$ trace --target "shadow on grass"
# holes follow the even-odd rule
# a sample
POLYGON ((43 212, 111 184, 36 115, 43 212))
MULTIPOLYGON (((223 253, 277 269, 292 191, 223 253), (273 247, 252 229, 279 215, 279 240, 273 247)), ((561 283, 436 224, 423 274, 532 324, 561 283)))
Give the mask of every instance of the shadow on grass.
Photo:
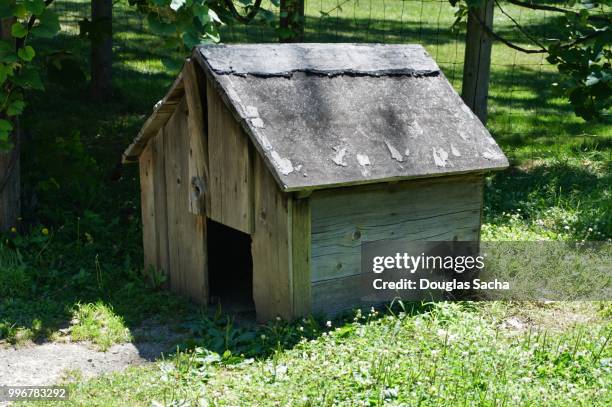
MULTIPOLYGON (((347 332, 355 329, 354 322, 366 323, 387 315, 414 315, 430 311, 431 304, 395 302, 381 311, 347 312, 328 322, 321 316, 288 321, 274 320, 266 324, 257 324, 252 313, 230 314, 218 309, 200 306, 167 291, 145 287, 145 280, 130 259, 130 249, 113 248, 117 251, 125 249, 125 264, 101 261, 112 253, 97 253, 111 244, 105 242, 97 248, 94 243, 76 242, 66 245, 72 247, 72 256, 65 246, 62 251, 57 245, 66 244, 32 234, 26 237, 15 235, 6 239, 8 243, 0 246, 0 266, 3 270, 0 280, 0 340, 18 344, 23 342, 32 341, 39 344, 68 337, 78 340, 88 340, 106 351, 113 343, 127 341, 125 327, 133 334, 131 340, 143 358, 150 360, 179 351, 190 352, 199 347, 223 356, 226 360, 229 356, 250 357, 266 357, 281 349, 289 349, 304 339, 313 339, 337 327, 347 332), (37 273, 42 267, 47 273, 37 273)), ((118 252, 113 258, 122 258, 118 252)))
POLYGON ((545 212, 553 210, 565 213, 568 218, 567 222, 582 231, 591 227, 597 227, 601 235, 595 236, 595 240, 604 240, 612 236, 612 204, 609 197, 612 174, 604 160, 603 168, 595 169, 576 160, 553 160, 523 167, 512 166, 509 170, 498 173, 491 177, 485 193, 485 217, 487 222, 502 224, 510 221, 505 215, 520 212, 523 219, 535 221, 552 217, 545 212))

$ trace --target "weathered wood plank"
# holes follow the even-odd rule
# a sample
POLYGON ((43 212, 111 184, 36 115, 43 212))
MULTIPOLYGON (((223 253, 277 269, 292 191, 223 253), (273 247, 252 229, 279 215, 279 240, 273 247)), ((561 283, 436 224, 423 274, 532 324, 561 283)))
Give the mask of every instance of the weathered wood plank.
MULTIPOLYGON (((362 294, 365 290, 364 286, 365 282, 361 280, 362 276, 358 275, 353 275, 330 280, 316 282, 312 284, 312 313, 315 315, 322 315, 333 316, 345 311, 359 308, 363 309, 373 306, 382 305, 389 302, 384 301, 374 300, 370 298, 361 298, 362 294)), ((416 291, 405 290, 402 294, 403 301, 424 301, 423 294, 416 291)), ((439 295, 435 298, 428 297, 427 300, 441 300, 445 297, 443 293, 437 293, 433 292, 432 295, 439 295)))
POLYGON ((155 181, 154 195, 156 239, 157 263, 158 270, 163 272, 167 278, 164 285, 166 288, 170 287, 169 261, 168 246, 167 196, 166 191, 165 161, 164 146, 164 130, 162 126, 155 138, 150 141, 154 167, 153 168, 153 177, 155 181))
POLYGON ((189 205, 188 159, 189 149, 189 141, 187 123, 187 108, 185 99, 183 99, 166 125, 164 133, 165 164, 168 224, 169 267, 171 276, 171 288, 175 291, 188 296, 196 301, 206 303, 208 299, 207 253, 206 240, 206 224, 205 217, 191 214, 188 209, 189 205))
POLYGON ((151 143, 143 150, 139 158, 141 209, 141 214, 143 238, 144 264, 145 270, 152 268, 155 270, 159 269, 158 256, 158 240, 156 227, 155 206, 155 165, 153 153, 153 147, 151 143))
POLYGON ((253 280, 253 297, 257 312, 257 320, 262 321, 269 320, 279 315, 286 319, 292 318, 292 290, 290 278, 291 266, 291 226, 290 221, 291 199, 281 192, 262 159, 257 155, 254 164, 255 226, 252 238, 253 280))
POLYGON ((246 233, 251 233, 252 223, 251 167, 249 149, 249 140, 226 106, 209 82, 207 88, 208 112, 208 133, 210 196, 210 209, 207 215, 214 220, 246 233))
POLYGON ((188 109, 189 149, 189 181, 190 185, 189 204, 190 212, 197 215, 206 215, 206 209, 210 204, 209 182, 208 167, 208 142, 206 116, 207 112, 205 104, 206 100, 206 80, 201 72, 198 64, 188 58, 184 68, 184 85, 188 109))
POLYGON ((381 185, 332 191, 314 192, 310 198, 312 214, 312 281, 314 282, 359 274, 361 243, 365 241, 392 240, 478 240, 480 227, 480 217, 482 193, 482 176, 467 176, 403 182, 392 185, 381 185))
POLYGON ((294 199, 292 207, 292 274, 293 296, 293 317, 304 316, 310 313, 311 307, 311 221, 310 204, 308 199, 294 199))

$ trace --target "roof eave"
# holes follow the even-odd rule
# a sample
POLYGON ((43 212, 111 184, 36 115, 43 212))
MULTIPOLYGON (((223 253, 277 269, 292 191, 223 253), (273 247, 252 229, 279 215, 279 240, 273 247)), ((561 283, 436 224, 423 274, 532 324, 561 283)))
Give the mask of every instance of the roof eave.
POLYGON ((145 148, 149 140, 155 136, 159 130, 168 120, 172 116, 184 93, 183 75, 181 71, 166 94, 155 106, 152 113, 143 125, 141 129, 130 145, 127 147, 122 156, 122 164, 126 163, 137 162, 140 155, 145 148))

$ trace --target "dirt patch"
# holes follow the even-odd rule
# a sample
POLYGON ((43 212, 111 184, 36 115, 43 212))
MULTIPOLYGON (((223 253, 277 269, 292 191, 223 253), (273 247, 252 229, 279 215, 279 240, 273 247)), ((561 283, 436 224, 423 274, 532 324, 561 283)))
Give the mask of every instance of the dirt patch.
POLYGON ((57 383, 69 372, 79 371, 83 378, 87 378, 110 372, 120 371, 130 366, 141 365, 155 360, 164 352, 168 350, 164 344, 156 343, 141 343, 136 345, 131 343, 114 345, 105 352, 96 350, 86 343, 45 343, 41 345, 29 345, 17 348, 13 347, 0 348, 0 385, 49 385, 57 383))
POLYGON ((111 372, 121 371, 128 367, 150 363, 160 358, 163 354, 168 355, 176 350, 176 345, 184 339, 185 334, 177 333, 173 328, 153 320, 148 320, 132 331, 134 343, 115 344, 105 351, 101 351, 92 344, 87 342, 70 342, 69 328, 61 331, 66 331, 55 337, 55 341, 41 344, 30 343, 18 346, 12 346, 0 344, 0 385, 51 385, 59 382, 75 373, 82 378, 88 378, 111 372))
POLYGON ((590 302, 578 302, 563 301, 561 302, 550 302, 546 303, 528 302, 521 303, 520 306, 510 307, 506 316, 501 323, 500 326, 506 330, 520 332, 529 330, 538 331, 548 331, 559 332, 567 330, 579 325, 585 325, 596 322, 600 320, 597 310, 597 306, 590 302))

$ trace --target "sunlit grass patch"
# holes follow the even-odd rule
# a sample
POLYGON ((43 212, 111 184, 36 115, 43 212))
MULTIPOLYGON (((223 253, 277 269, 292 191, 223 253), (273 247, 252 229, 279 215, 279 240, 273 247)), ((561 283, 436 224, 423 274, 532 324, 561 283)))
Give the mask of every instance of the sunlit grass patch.
POLYGON ((96 303, 82 304, 77 306, 73 320, 74 325, 71 328, 71 338, 75 341, 90 341, 96 345, 102 350, 107 350, 112 344, 129 342, 131 339, 131 334, 129 330, 126 326, 122 317, 115 314, 112 308, 101 302, 96 303))
MULTIPOLYGON (((278 338, 276 349, 270 354, 253 358, 230 352, 217 353, 204 344, 180 352, 173 357, 144 368, 133 369, 71 385, 71 404, 76 405, 150 405, 153 401, 163 405, 375 405, 608 405, 612 378, 609 373, 611 350, 609 345, 610 324, 587 303, 518 304, 495 302, 491 303, 444 303, 432 304, 415 313, 410 311, 410 303, 392 312, 355 312, 352 317, 320 324, 318 336, 313 337, 305 333, 301 323, 289 325, 279 320, 268 324, 269 333, 279 327, 302 339, 296 343, 278 338)), ((255 344, 263 340, 257 335, 246 341, 255 344)))

